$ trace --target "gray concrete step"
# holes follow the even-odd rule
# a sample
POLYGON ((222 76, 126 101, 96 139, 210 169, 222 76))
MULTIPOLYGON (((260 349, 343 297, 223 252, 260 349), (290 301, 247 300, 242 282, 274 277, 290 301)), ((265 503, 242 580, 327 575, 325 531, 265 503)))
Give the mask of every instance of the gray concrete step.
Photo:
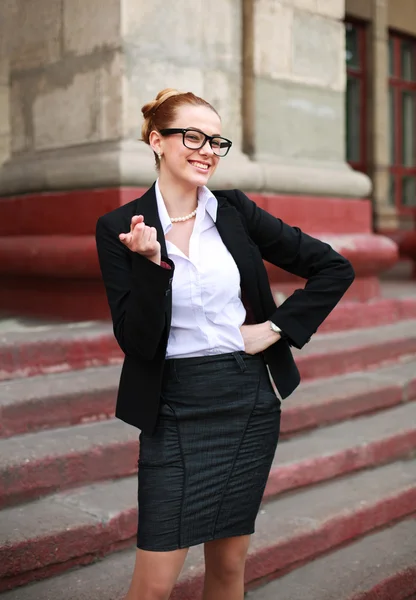
POLYGON ((399 522, 387 529, 369 535, 331 553, 317 559, 262 587, 247 594, 247 600, 370 600, 376 599, 407 600, 411 594, 416 593, 416 517, 399 522))

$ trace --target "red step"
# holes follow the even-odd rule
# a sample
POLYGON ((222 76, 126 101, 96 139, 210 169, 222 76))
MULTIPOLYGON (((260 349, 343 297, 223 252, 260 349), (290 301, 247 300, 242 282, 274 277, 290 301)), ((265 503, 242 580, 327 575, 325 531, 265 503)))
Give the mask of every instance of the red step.
POLYGON ((330 378, 302 382, 299 387, 290 398, 284 401, 281 427, 282 437, 311 428, 320 427, 327 424, 341 421, 356 416, 391 407, 400 403, 416 399, 416 357, 395 365, 359 373, 345 374, 330 378))
MULTIPOLYGON (((57 325, 3 332, 1 339, 0 354, 0 380, 88 368, 120 363, 122 355, 114 339, 110 325, 103 323, 77 323, 66 325, 57 325)), ((416 353, 416 319, 368 329, 326 334, 316 334, 309 343, 300 351, 295 351, 295 357, 298 363, 303 377, 308 379, 331 376, 344 373, 358 371, 396 360, 402 356, 416 353)))
POLYGON ((121 368, 117 366, 103 367, 17 379, 0 382, 0 437, 6 437, 18 434, 28 433, 47 428, 71 425, 108 418, 114 415, 117 391, 121 368))
POLYGON ((21 377, 28 377, 40 374, 53 373, 119 363, 123 357, 115 341, 111 327, 108 323, 92 322, 64 324, 37 324, 7 328, 2 330, 0 341, 0 381, 21 377))
MULTIPOLYGON (((286 494, 263 505, 258 517, 246 569, 246 582, 250 584, 316 557, 358 537, 413 513, 416 505, 416 460, 408 460, 365 471, 299 491, 295 494, 286 494)), ((76 564, 85 564, 112 551, 135 538, 137 516, 135 503, 137 480, 133 478, 103 483, 46 498, 22 507, 6 509, 2 512, 0 540, 5 540, 0 548, 0 577, 3 590, 71 568, 76 564)), ((132 570, 132 556, 128 555, 128 565, 119 570, 110 568, 121 557, 116 555, 102 564, 104 583, 107 577, 112 581, 107 590, 105 585, 97 587, 89 579, 85 591, 89 600, 121 599, 126 587, 126 573, 132 570)), ((185 570, 173 596, 174 600, 188 600, 199 596, 203 578, 203 555, 202 546, 191 548, 188 564, 193 567, 185 570)), ((4 600, 43 598, 51 598, 47 588, 54 585, 54 580, 5 595, 4 600)), ((67 584, 61 587, 60 600, 74 599, 74 589, 67 584)), ((82 572, 76 572, 76 576, 82 578, 82 572)))
POLYGON ((301 351, 294 349, 294 355, 303 379, 315 379, 323 377, 328 377, 343 373, 358 372, 380 365, 393 362, 404 356, 416 354, 416 320, 411 320, 374 328, 326 334, 317 334, 301 351))
POLYGON ((411 600, 410 594, 416 593, 416 517, 400 522, 384 530, 371 534, 299 568, 260 588, 247 594, 247 600, 405 600, 411 600))
MULTIPOLYGON (((295 569, 288 574, 273 573, 280 578, 259 589, 253 589, 260 581, 248 582, 247 600, 416 600, 416 595, 409 596, 409 592, 416 591, 416 518, 401 521, 391 527, 368 535, 295 569)), ((123 600, 127 591, 135 557, 135 549, 114 553, 89 566, 67 572, 48 580, 37 583, 3 594, 2 600, 53 600, 58 597, 63 600, 123 600)), ((192 596, 185 595, 187 587, 192 588, 193 573, 198 566, 198 556, 191 549, 179 582, 172 595, 173 600, 188 600, 192 596)))
MULTIPOLYGON (((86 483, 130 475, 136 471, 138 454, 138 430, 114 419, 23 435, 0 440, 0 507, 38 497, 44 494, 86 483)), ((266 496, 340 475, 347 472, 387 462, 406 455, 416 448, 416 402, 407 402, 370 415, 362 415, 351 420, 309 431, 280 442, 266 491, 266 496)), ((408 364, 402 373, 403 377, 408 375, 408 364)), ((303 403, 303 411, 308 414, 308 405, 303 403)), ((321 393, 325 394, 323 381, 321 393)))
MULTIPOLYGON (((100 422, 18 436, 0 441, 0 507, 9 505, 63 489, 90 482, 125 476, 136 472, 138 453, 138 431, 117 420, 100 422)), ((377 413, 305 433, 280 443, 266 490, 266 497, 290 489, 334 477, 347 472, 390 461, 408 454, 416 447, 416 401, 377 413)))
POLYGON ((266 500, 284 491, 291 490, 343 475, 350 472, 383 464, 411 454, 416 450, 416 401, 409 404, 392 408, 373 415, 364 416, 299 435, 278 445, 272 468, 265 491, 266 500))
MULTIPOLYGON (((110 418, 114 413, 120 369, 118 365, 49 375, 41 375, 25 379, 17 379, 0 382, 0 438, 47 428, 65 426, 110 418)), ((346 374, 322 380, 303 382, 291 397, 285 400, 282 424, 282 434, 287 434, 391 406, 416 397, 416 357, 396 365, 360 373, 346 374)))

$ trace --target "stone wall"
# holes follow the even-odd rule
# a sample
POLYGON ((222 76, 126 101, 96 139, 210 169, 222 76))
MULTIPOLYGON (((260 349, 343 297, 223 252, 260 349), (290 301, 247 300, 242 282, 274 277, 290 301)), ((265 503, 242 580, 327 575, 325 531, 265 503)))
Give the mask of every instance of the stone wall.
POLYGON ((119 56, 120 52, 118 0, 38 0, 31 2, 16 0, 14 14, 16 20, 10 48, 12 147, 13 153, 40 151, 118 138, 122 135, 120 124, 121 106, 119 56))
POLYGON ((255 3, 256 11, 256 38, 255 59, 256 87, 256 145, 258 155, 275 155, 287 160, 337 161, 342 162, 344 158, 344 95, 345 81, 344 26, 342 21, 344 14, 344 0, 283 0, 279 2, 272 0, 259 0, 255 3))
POLYGON ((194 0, 190 4, 188 0, 140 2, 136 0, 123 0, 122 34, 126 65, 124 80, 126 95, 124 122, 124 137, 135 138, 141 125, 141 106, 153 98, 162 88, 173 87, 185 91, 191 91, 205 98, 214 105, 222 116, 224 134, 233 139, 234 146, 239 148, 241 143, 241 66, 240 62, 241 44, 241 0, 194 0))
POLYGON ((170 2, 159 0, 6 0, 9 5, 10 32, 10 135, 12 156, 0 172, 0 194, 92 187, 111 187, 123 185, 149 185, 155 178, 152 154, 140 141, 141 106, 166 87, 190 90, 212 102, 223 116, 223 133, 234 141, 233 150, 215 174, 213 185, 265 191, 351 196, 366 196, 370 188, 368 178, 349 169, 344 160, 344 86, 345 82, 343 12, 344 0, 254 0, 256 114, 256 152, 253 160, 242 153, 242 12, 242 0, 177 0, 170 2))
POLYGON ((5 160, 9 158, 10 150, 10 136, 9 113, 9 96, 8 73, 8 64, 6 60, 0 60, 0 164, 2 164, 5 160))
POLYGON ((11 4, 10 0, 4 0, 0 10, 0 165, 10 157, 10 115, 9 70, 9 37, 8 33, 9 29, 9 17, 11 4))

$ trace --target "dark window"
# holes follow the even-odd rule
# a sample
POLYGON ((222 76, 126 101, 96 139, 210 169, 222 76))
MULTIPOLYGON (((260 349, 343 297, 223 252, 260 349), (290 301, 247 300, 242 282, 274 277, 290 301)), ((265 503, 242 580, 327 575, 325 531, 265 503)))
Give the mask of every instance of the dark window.
POLYGON ((346 100, 346 158, 353 168, 367 173, 366 130, 366 29, 365 24, 349 20, 346 24, 346 59, 347 77, 346 100))
POLYGON ((391 32, 389 42, 390 68, 389 78, 390 96, 390 163, 391 185, 390 201, 402 213, 414 212, 416 204, 416 69, 416 40, 391 32))

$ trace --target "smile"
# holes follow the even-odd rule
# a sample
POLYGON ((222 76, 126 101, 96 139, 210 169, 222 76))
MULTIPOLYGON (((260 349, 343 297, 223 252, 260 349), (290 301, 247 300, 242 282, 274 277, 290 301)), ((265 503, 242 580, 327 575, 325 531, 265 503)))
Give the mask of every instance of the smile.
POLYGON ((209 169, 209 165, 195 161, 188 161, 191 165, 204 170, 208 170, 209 169))

